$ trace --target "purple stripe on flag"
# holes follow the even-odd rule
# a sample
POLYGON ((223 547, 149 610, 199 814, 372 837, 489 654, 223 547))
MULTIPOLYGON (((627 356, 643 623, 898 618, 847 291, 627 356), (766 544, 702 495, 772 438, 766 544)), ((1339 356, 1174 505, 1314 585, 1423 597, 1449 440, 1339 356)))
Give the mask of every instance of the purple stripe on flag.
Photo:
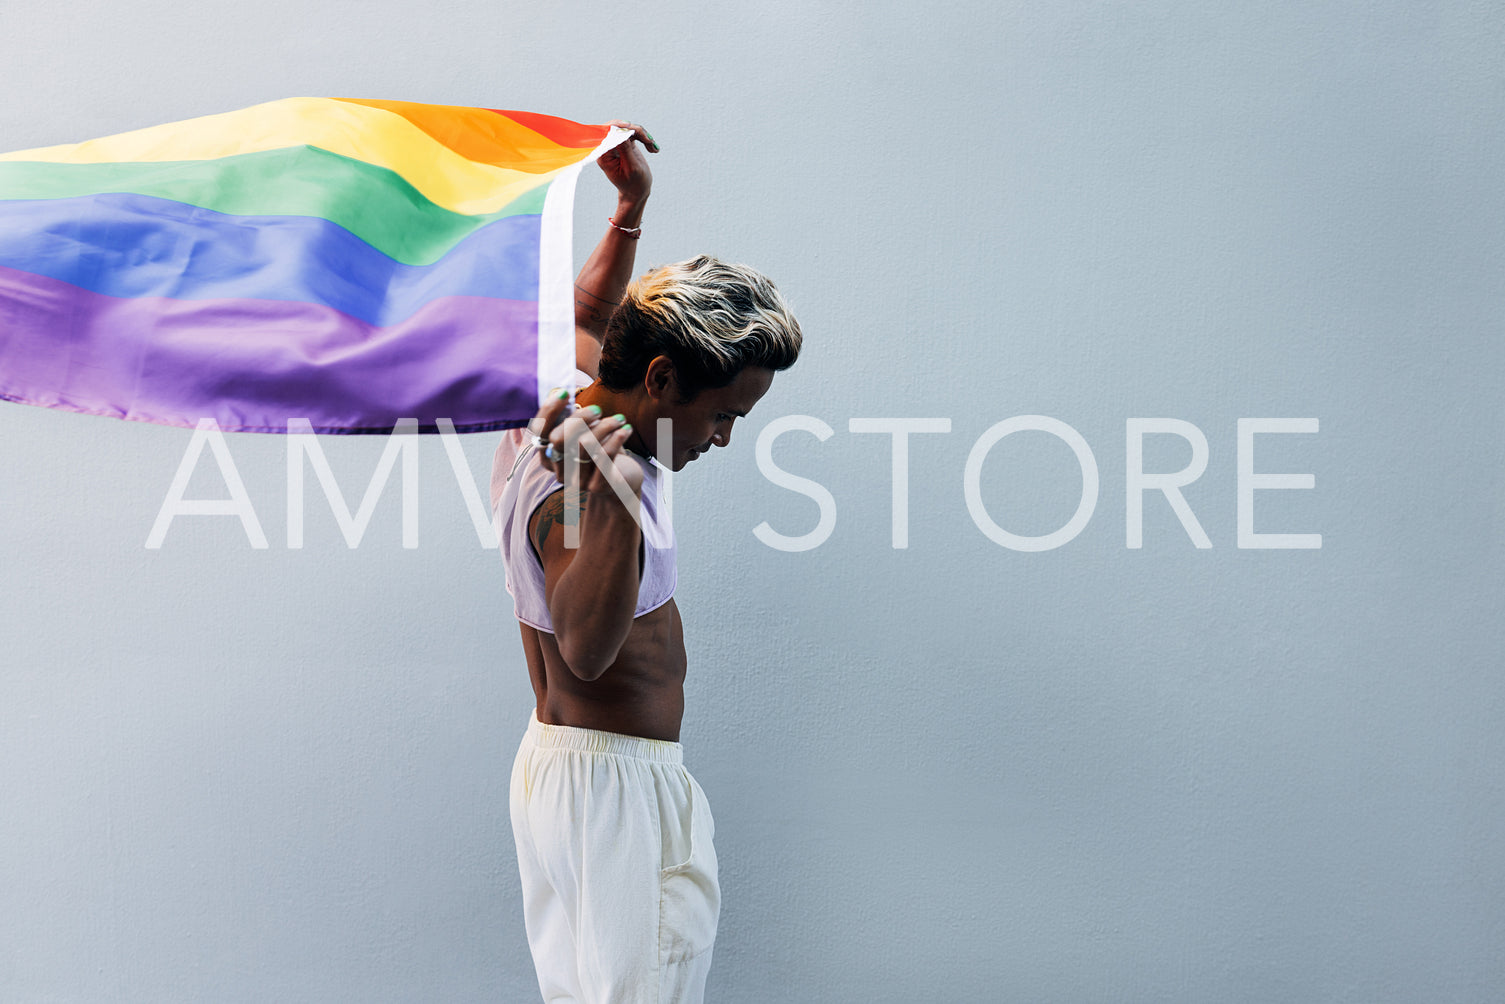
POLYGON ((457 295, 432 301, 402 323, 377 327, 324 306, 280 301, 235 299, 181 301, 163 298, 115 298, 14 269, 0 267, 0 398, 97 415, 193 428, 200 417, 214 417, 224 431, 285 432, 288 418, 308 418, 315 431, 333 433, 388 433, 399 418, 417 418, 423 431, 434 432, 437 418, 450 418, 460 432, 523 426, 537 408, 537 306, 535 302, 457 295))

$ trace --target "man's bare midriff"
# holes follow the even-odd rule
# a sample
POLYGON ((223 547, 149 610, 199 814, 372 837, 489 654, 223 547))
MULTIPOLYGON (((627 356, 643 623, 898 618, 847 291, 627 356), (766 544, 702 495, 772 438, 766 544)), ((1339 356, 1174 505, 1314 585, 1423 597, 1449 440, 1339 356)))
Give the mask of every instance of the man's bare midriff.
POLYGON ((681 619, 673 598, 634 621, 614 663, 595 681, 585 681, 574 675, 561 657, 554 635, 525 625, 520 627, 540 722, 678 742, 683 713, 686 660, 681 619))

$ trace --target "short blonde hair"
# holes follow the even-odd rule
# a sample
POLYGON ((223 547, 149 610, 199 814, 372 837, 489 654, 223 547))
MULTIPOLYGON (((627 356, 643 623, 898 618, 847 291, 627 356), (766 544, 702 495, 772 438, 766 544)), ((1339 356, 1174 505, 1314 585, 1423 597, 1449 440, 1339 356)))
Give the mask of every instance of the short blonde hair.
POLYGON ((641 381, 651 360, 666 355, 675 366, 675 380, 684 401, 706 389, 727 386, 748 365, 783 371, 794 364, 801 347, 801 329, 782 295, 768 278, 745 265, 727 264, 704 254, 687 261, 656 267, 632 282, 608 323, 597 374, 604 387, 627 391, 641 381))

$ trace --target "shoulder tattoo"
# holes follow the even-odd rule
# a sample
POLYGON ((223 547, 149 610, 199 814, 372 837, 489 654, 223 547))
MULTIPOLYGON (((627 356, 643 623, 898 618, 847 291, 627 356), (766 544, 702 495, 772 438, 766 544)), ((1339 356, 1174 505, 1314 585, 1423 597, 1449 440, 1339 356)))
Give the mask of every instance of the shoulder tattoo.
POLYGON ((580 488, 567 487, 553 493, 540 505, 537 527, 534 536, 534 544, 541 553, 545 543, 554 528, 563 526, 566 520, 566 504, 575 509, 577 513, 583 512, 586 506, 586 495, 580 488))

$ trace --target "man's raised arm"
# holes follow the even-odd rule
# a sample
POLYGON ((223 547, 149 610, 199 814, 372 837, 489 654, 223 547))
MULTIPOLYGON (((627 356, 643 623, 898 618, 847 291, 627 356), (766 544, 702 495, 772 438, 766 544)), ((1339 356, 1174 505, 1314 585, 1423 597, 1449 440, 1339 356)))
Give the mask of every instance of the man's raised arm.
POLYGON ((617 120, 612 125, 632 130, 633 137, 601 156, 598 163, 617 191, 618 202, 605 234, 584 265, 575 284, 576 357, 578 367, 595 379, 606 324, 633 275, 638 234, 646 202, 651 191, 652 177, 642 148, 655 153, 659 147, 641 126, 617 120))

